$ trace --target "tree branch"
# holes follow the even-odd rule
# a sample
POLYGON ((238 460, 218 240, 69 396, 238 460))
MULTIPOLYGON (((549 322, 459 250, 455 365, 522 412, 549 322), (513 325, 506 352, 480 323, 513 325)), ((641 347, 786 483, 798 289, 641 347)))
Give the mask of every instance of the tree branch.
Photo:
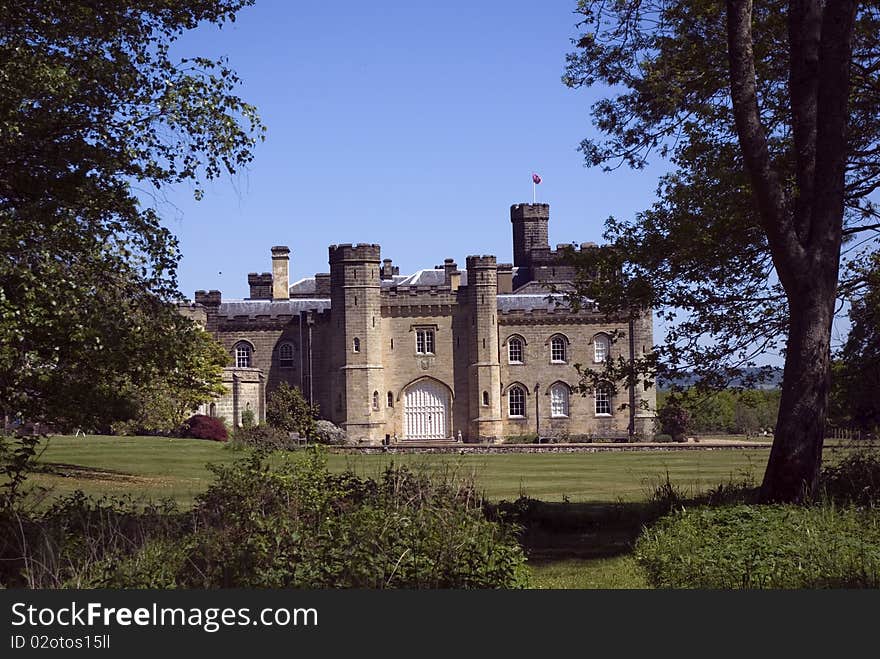
POLYGON ((775 264, 783 284, 792 285, 805 260, 805 253, 791 224, 778 175, 772 166, 765 131, 760 119, 751 28, 752 10, 752 0, 727 0, 727 25, 731 97, 737 133, 761 219, 771 245, 775 264))

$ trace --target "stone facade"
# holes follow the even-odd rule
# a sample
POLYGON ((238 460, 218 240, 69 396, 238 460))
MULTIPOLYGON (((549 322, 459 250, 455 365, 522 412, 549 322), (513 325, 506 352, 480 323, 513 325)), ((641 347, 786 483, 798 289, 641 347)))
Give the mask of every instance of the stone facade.
MULTIPOLYGON (((584 396, 575 389, 580 379, 574 364, 599 367, 596 357, 629 357, 652 349, 652 314, 647 310, 633 323, 610 321, 596 310, 569 311, 547 292, 551 284, 563 292, 572 285, 575 270, 564 262, 562 246, 552 251, 548 244, 549 208, 548 204, 518 204, 511 207, 514 264, 499 264, 492 255, 468 256, 462 272, 454 260, 410 275, 401 275, 390 259, 382 259, 379 245, 332 245, 329 249, 330 272, 288 282, 289 250, 281 246, 272 247, 272 273, 249 274, 250 299, 223 301, 220 291, 197 291, 190 312, 229 349, 235 364, 227 370, 230 392, 206 408, 237 424, 248 406, 261 421, 265 419, 265 393, 284 380, 301 388, 306 398, 319 405, 321 416, 343 427, 351 440, 375 445, 391 440, 459 438, 473 442, 529 435, 563 439, 649 437, 653 432, 654 389, 617 387, 584 396)), ((597 248, 591 243, 582 244, 580 250, 597 248)))

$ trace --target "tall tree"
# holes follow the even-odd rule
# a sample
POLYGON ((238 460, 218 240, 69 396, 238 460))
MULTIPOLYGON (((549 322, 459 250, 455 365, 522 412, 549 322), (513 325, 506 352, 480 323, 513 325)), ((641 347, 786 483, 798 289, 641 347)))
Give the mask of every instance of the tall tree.
POLYGON ((200 182, 246 166, 264 130, 254 108, 234 94, 239 79, 223 60, 172 58, 170 45, 186 31, 205 23, 225 24, 253 0, 31 0, 0 3, 0 406, 6 414, 62 421, 70 425, 100 425, 124 399, 125 384, 171 373, 190 355, 189 322, 177 313, 176 269, 179 257, 176 239, 161 225, 157 212, 139 201, 171 185, 189 182, 200 197, 200 182))
MULTIPOLYGON (((631 222, 609 221, 606 234, 616 249, 606 250, 626 272, 612 292, 626 291, 633 299, 657 307, 673 325, 657 355, 674 369, 686 365, 698 370, 707 386, 721 384, 784 335, 785 364, 783 390, 773 446, 761 490, 765 500, 794 501, 815 487, 819 473, 829 387, 831 326, 838 296, 859 284, 854 277, 839 281, 842 245, 847 245, 846 267, 866 257, 863 242, 855 238, 876 231, 878 215, 870 197, 880 182, 880 123, 876 109, 880 100, 880 16, 875 2, 807 0, 729 0, 724 4, 708 0, 584 0, 577 5, 586 29, 569 58, 565 82, 574 87, 603 82, 619 92, 593 105, 595 124, 608 137, 581 143, 589 165, 642 167, 653 151, 668 159, 673 170, 661 179, 657 203, 631 222)), ((613 308, 617 303, 591 283, 584 283, 581 291, 613 308)))

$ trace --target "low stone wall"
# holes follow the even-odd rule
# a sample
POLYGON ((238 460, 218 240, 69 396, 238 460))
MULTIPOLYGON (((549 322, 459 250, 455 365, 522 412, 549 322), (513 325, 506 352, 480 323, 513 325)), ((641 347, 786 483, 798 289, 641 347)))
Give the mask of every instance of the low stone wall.
POLYGON ((408 453, 445 454, 500 454, 523 453, 579 453, 661 451, 690 451, 768 449, 772 446, 770 442, 696 442, 692 443, 598 443, 576 444, 450 444, 442 446, 416 443, 408 444, 395 444, 387 446, 373 446, 369 445, 357 446, 333 447, 330 451, 342 453, 372 454, 377 453, 403 454, 408 453))

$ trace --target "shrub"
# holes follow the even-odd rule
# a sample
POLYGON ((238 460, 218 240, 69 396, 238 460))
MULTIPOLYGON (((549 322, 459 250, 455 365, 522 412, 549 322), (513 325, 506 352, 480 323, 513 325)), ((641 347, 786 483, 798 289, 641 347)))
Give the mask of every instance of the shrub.
POLYGON ((324 419, 315 421, 315 427, 313 435, 315 441, 322 444, 331 445, 343 445, 348 443, 346 432, 331 422, 324 419))
POLYGON ((227 441, 228 437, 228 432, 223 422, 219 419, 204 415, 194 415, 185 423, 182 433, 184 437, 217 441, 227 441))
POLYGON ((265 424, 248 427, 243 426, 234 430, 232 439, 237 448, 246 447, 269 451, 282 450, 294 450, 299 448, 299 443, 297 439, 292 439, 288 432, 276 429, 265 424))
POLYGON ((824 466, 820 476, 820 492, 829 498, 839 503, 848 504, 878 506, 880 502, 880 453, 875 450, 858 450, 845 456, 836 464, 824 466))
POLYGON ((294 387, 283 381, 277 388, 267 396, 266 422, 274 428, 288 432, 296 432, 303 437, 313 437, 315 430, 315 423, 318 413, 318 406, 309 404, 298 387, 294 387))
POLYGON ((487 519, 472 484, 390 467, 378 481, 329 472, 322 455, 312 450, 297 454, 299 459, 268 462, 257 455, 228 467, 213 467, 218 480, 196 501, 194 531, 176 541, 161 536, 107 573, 106 587, 212 588, 226 587, 291 588, 505 588, 525 586, 527 572, 523 553, 510 527, 487 519))
POLYGON ((880 511, 828 505, 811 507, 739 505, 682 510, 663 518, 653 527, 645 530, 635 546, 635 555, 655 587, 728 589, 739 588, 880 588, 880 511))
POLYGON ((179 537, 187 526, 189 516, 179 513, 173 500, 164 500, 154 505, 129 497, 92 499, 78 491, 57 500, 50 508, 36 513, 18 508, 0 511, 0 588, 87 588, 101 585, 124 559, 148 544, 163 538, 179 537))
POLYGON ((685 436, 690 417, 689 412, 674 399, 669 399, 664 407, 659 410, 657 414, 657 420, 660 425, 661 433, 666 435, 670 435, 673 441, 678 442, 682 442, 686 440, 685 436))
POLYGON ((253 410, 247 409, 242 412, 241 417, 241 427, 247 429, 252 428, 258 424, 256 424, 255 415, 253 410))
POLYGON ((539 438, 537 434, 533 433, 529 433, 531 434, 526 434, 509 436, 505 439, 505 443, 510 444, 524 444, 537 443, 539 438))
POLYGON ((662 433, 655 435, 654 440, 656 442, 660 442, 667 443, 673 441, 672 435, 662 433))

